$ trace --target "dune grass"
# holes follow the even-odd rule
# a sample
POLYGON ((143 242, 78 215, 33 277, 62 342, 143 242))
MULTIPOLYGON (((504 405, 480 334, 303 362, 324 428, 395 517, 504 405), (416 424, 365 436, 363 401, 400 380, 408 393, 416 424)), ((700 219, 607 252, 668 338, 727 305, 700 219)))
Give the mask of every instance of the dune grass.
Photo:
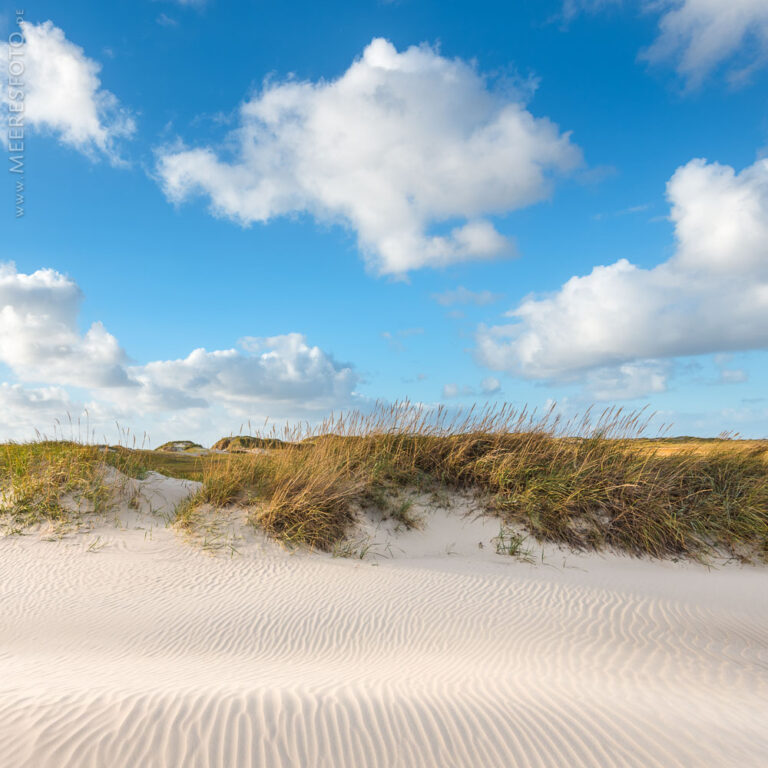
POLYGON ((103 479, 101 451, 96 447, 69 441, 40 441, 26 444, 6 444, 0 447, 0 482, 2 489, 0 516, 4 528, 17 531, 44 521, 62 525, 72 522, 83 508, 98 512, 107 502, 108 492, 103 479))
POLYGON ((0 531, 20 532, 36 524, 49 523, 61 529, 76 526, 82 515, 105 512, 115 500, 115 486, 109 479, 109 469, 113 468, 130 477, 142 477, 150 470, 171 476, 203 480, 201 457, 182 453, 178 454, 128 448, 123 446, 90 445, 72 440, 39 440, 25 443, 9 443, 0 445, 0 531))
POLYGON ((579 549, 609 548, 638 555, 702 558, 718 553, 748 561, 768 561, 768 444, 758 441, 719 440, 678 442, 640 438, 647 426, 644 413, 610 410, 565 423, 550 413, 542 416, 501 406, 450 418, 445 410, 428 410, 401 403, 364 414, 353 412, 329 419, 313 429, 301 428, 258 439, 258 446, 275 446, 263 453, 233 453, 202 456, 122 449, 102 450, 73 443, 37 443, 3 446, 4 458, 0 464, 4 508, 12 508, 19 524, 61 514, 61 495, 80 494, 99 502, 98 465, 110 464, 133 476, 149 470, 202 481, 202 489, 178 509, 176 525, 192 529, 203 514, 233 505, 244 507, 252 523, 283 542, 330 550, 342 543, 361 507, 374 507, 408 527, 415 523, 400 499, 402 490, 471 490, 514 541, 513 532, 579 549))
POLYGON ((384 506, 406 487, 468 489, 477 493, 488 511, 542 541, 551 541, 583 549, 611 548, 639 555, 703 558, 717 551, 744 560, 768 560, 768 478, 765 443, 727 440, 676 443, 673 452, 666 441, 639 439, 647 424, 643 413, 612 410, 565 423, 548 413, 541 418, 505 407, 488 409, 449 420, 446 412, 415 408, 406 403, 379 409, 368 415, 353 413, 330 419, 313 430, 292 430, 283 435, 283 447, 260 456, 232 456, 226 461, 208 465, 202 492, 189 505, 241 503, 251 508, 252 522, 282 541, 330 550, 345 535, 359 506, 384 506))

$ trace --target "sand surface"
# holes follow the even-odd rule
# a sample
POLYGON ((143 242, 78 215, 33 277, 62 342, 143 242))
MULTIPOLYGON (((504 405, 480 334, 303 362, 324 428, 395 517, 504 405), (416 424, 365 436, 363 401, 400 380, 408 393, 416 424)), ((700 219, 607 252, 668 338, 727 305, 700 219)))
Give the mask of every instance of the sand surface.
POLYGON ((163 514, 187 491, 181 483, 155 477, 146 482, 142 507, 91 531, 51 542, 34 535, 0 539, 0 764, 1 768, 142 767, 421 766, 768 766, 768 569, 731 566, 710 570, 696 565, 640 561, 618 556, 579 556, 536 548, 532 564, 494 553, 497 521, 462 519, 456 510, 425 513, 425 529, 401 534, 369 525, 366 560, 287 552, 253 535, 211 555, 164 527, 163 514))

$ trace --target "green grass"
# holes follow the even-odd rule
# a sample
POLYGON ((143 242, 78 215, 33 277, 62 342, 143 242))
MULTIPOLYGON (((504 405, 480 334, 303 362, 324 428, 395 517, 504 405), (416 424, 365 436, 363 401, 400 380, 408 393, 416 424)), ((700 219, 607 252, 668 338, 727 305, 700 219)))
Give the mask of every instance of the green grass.
POLYGON ((3 528, 16 532, 35 524, 46 521, 62 527, 75 523, 84 511, 101 512, 108 504, 110 493, 104 482, 103 470, 105 453, 99 448, 66 441, 41 441, 27 444, 7 444, 0 446, 0 486, 2 490, 0 513, 3 528))
POLYGON ((77 525, 85 514, 105 512, 114 501, 114 489, 106 480, 107 469, 113 468, 130 477, 142 478, 149 470, 174 477, 202 481, 205 475, 204 464, 218 459, 181 453, 170 453, 131 449, 120 446, 104 446, 86 445, 72 441, 46 441, 0 444, 0 530, 20 532, 34 525, 46 522, 63 529, 77 525))
POLYGON ((502 554, 517 558, 528 562, 532 562, 531 552, 523 547, 527 537, 517 531, 502 524, 500 527, 499 534, 493 539, 496 549, 496 554, 502 554))
POLYGON ((105 457, 105 461, 133 477, 141 477, 149 471, 154 471, 172 477, 199 481, 203 480, 206 465, 211 462, 217 462, 218 457, 177 452, 164 452, 147 450, 129 449, 121 447, 112 447, 105 457))

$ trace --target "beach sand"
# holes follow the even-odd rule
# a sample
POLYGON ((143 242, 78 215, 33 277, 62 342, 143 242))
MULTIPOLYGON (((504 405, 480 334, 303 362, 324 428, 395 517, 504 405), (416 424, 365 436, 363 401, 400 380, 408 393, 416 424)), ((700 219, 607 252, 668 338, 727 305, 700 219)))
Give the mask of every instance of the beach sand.
POLYGON ((190 487, 152 475, 142 486, 144 503, 89 531, 46 542, 40 533, 0 539, 0 759, 1 768, 280 766, 320 767, 511 766, 760 766, 768 765, 768 569, 730 564, 711 569, 692 563, 655 562, 614 555, 578 555, 551 548, 531 547, 531 562, 495 553, 498 521, 460 516, 464 509, 424 511, 424 530, 399 533, 371 524, 358 533, 367 542, 365 559, 286 551, 232 523, 230 545, 213 550, 184 541, 162 518, 190 487))

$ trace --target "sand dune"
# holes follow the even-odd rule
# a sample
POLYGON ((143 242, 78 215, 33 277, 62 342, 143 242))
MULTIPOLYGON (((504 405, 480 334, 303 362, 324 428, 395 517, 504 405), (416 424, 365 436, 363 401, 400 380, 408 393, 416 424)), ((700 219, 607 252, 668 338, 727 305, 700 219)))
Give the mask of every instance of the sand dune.
MULTIPOLYGON (((434 512, 423 530, 400 535, 362 561, 286 552, 255 537, 240 546, 241 556, 215 558, 183 542, 146 508, 134 517, 125 512, 122 529, 109 525, 53 543, 31 536, 0 540, 0 765, 4 767, 301 766, 762 766, 768 764, 768 575, 764 569, 643 562, 622 557, 574 556, 553 549, 537 552, 535 565, 494 554, 490 541, 499 524, 434 512)), ((155 477, 154 499, 184 491, 155 477)))

